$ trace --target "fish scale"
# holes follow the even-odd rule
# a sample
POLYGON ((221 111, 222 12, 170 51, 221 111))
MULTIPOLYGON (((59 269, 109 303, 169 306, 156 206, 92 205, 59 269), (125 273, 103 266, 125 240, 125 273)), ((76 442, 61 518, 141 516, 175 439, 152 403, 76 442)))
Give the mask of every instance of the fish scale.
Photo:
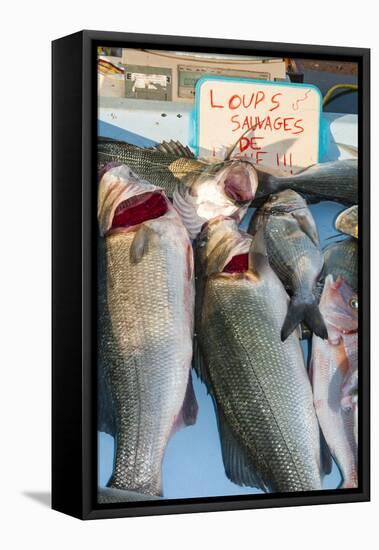
POLYGON ((343 479, 342 488, 352 488, 358 486, 358 469, 357 424, 358 404, 357 400, 358 384, 358 315, 357 308, 352 305, 357 302, 357 295, 344 279, 334 280, 333 275, 329 274, 326 279, 320 302, 320 308, 327 324, 330 336, 328 341, 320 340, 317 336, 313 336, 311 364, 311 373, 315 406, 320 425, 330 450, 338 465, 343 479), (356 395, 349 395, 349 385, 356 395))
POLYGON ((251 220, 249 232, 255 234, 262 228, 270 264, 291 296, 288 312, 282 328, 282 336, 284 340, 303 320, 309 328, 324 339, 327 335, 326 329, 317 305, 315 291, 316 283, 323 266, 323 257, 320 249, 318 231, 314 220, 303 197, 294 191, 289 189, 273 195, 264 203, 251 220))
POLYGON ((156 230, 156 234, 149 244, 148 250, 137 264, 131 261, 130 251, 136 232, 117 231, 105 237, 102 249, 105 268, 98 271, 104 276, 99 282, 99 369, 104 372, 110 389, 116 424, 116 448, 113 474, 107 486, 153 495, 161 494, 161 466, 165 449, 183 404, 189 377, 192 353, 192 327, 191 310, 193 306, 193 288, 188 276, 188 250, 189 242, 184 227, 163 218, 149 222, 149 227, 156 230))
POLYGON ((297 224, 294 220, 279 216, 271 216, 268 221, 266 226, 265 235, 270 256, 270 262, 276 272, 287 289, 296 289, 299 294, 304 293, 306 297, 311 292, 314 286, 317 275, 321 271, 323 264, 322 256, 319 249, 297 228, 297 224), (285 239, 288 239, 288 246, 285 239))
POLYGON ((100 140, 98 144, 98 168, 101 169, 108 163, 113 162, 118 162, 129 166, 137 175, 155 185, 164 189, 168 197, 172 197, 177 184, 186 176, 191 174, 202 173, 208 165, 196 159, 187 147, 180 150, 173 148, 173 152, 161 150, 156 148, 142 148, 126 143, 113 140, 100 140))
POLYGON ((239 276, 220 274, 210 277, 205 284, 202 312, 197 331, 206 366, 208 384, 217 404, 217 409, 225 418, 237 440, 247 452, 258 481, 256 485, 273 492, 313 490, 321 488, 319 431, 312 400, 312 395, 298 338, 293 334, 283 343, 280 339, 280 330, 287 310, 287 298, 285 290, 270 269, 258 282, 253 282, 248 275, 239 276))
POLYGON ((256 199, 266 196, 271 193, 275 193, 288 188, 301 193, 306 194, 309 198, 320 199, 335 201, 345 204, 356 204, 358 201, 358 164, 357 159, 344 159, 341 160, 319 163, 306 168, 295 174, 291 175, 285 175, 275 170, 257 167, 260 184, 256 195, 256 199))
POLYGON ((353 291, 357 292, 358 288, 358 243, 356 239, 351 238, 347 238, 330 245, 323 250, 324 262, 324 266, 319 280, 317 284, 317 291, 320 296, 327 275, 332 275, 335 279, 339 276, 343 277, 346 282, 350 285, 353 291))

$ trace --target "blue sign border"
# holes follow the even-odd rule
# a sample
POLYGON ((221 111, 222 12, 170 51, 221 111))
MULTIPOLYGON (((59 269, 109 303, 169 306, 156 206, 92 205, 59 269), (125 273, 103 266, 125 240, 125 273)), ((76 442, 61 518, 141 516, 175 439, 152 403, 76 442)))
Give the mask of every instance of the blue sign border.
POLYGON ((286 82, 280 81, 267 81, 263 80, 234 77, 216 76, 203 76, 196 82, 195 91, 195 105, 193 110, 191 113, 191 127, 190 131, 191 141, 191 145, 194 149, 197 157, 199 156, 199 117, 200 87, 206 82, 212 81, 225 82, 248 83, 299 88, 312 88, 318 93, 320 101, 319 132, 317 157, 319 163, 328 147, 329 127, 322 116, 323 110, 322 102, 323 98, 320 89, 316 86, 312 84, 286 82))

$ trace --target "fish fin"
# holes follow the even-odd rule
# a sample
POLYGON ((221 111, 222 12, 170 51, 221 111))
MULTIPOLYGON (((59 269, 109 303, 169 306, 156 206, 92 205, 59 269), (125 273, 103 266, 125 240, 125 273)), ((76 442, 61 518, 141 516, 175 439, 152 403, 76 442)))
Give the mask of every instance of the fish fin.
POLYGON ((322 316, 315 298, 312 302, 299 302, 297 298, 295 297, 291 299, 289 304, 287 314, 282 327, 281 334, 281 340, 284 342, 300 323, 304 320, 313 333, 323 339, 328 339, 328 333, 322 316))
POLYGON ((240 486, 255 487, 265 491, 266 489, 263 483, 255 473, 253 465, 248 455, 247 451, 236 438, 231 429, 227 420, 222 412, 218 408, 217 414, 222 454, 225 472, 229 480, 240 486))
POLYGON ((318 231, 312 215, 309 210, 304 208, 305 209, 300 209, 292 211, 291 214, 292 216, 297 222, 302 231, 308 236, 317 248, 320 245, 318 231))
POLYGON ((205 363, 198 339, 196 335, 195 335, 193 343, 193 355, 192 366, 196 373, 199 378, 200 378, 201 382, 205 384, 207 388, 208 394, 212 394, 212 386, 208 376, 207 368, 205 363))
POLYGON ((352 145, 343 144, 338 142, 336 144, 341 151, 346 153, 350 155, 355 158, 358 158, 358 148, 352 145))
POLYGON ((116 432, 116 425, 111 395, 106 377, 102 367, 98 368, 98 383, 97 394, 98 398, 97 405, 97 427, 98 431, 104 432, 114 437, 116 432))
POLYGON ((332 470, 332 456, 321 428, 320 429, 320 457, 321 475, 324 476, 330 474, 332 470))
POLYGON ((193 386, 191 373, 190 371, 187 386, 182 406, 176 418, 173 426, 171 431, 171 435, 175 433, 181 429, 181 428, 194 425, 196 423, 198 412, 198 405, 194 391, 193 386))
POLYGON ((172 154, 181 157, 190 158, 195 159, 196 158, 194 154, 188 146, 184 146, 181 142, 172 140, 168 142, 164 141, 156 146, 150 147, 151 150, 156 150, 166 154, 172 154))
POLYGON ((182 407, 182 414, 184 426, 190 426, 195 424, 197 419, 198 413, 198 405, 196 397, 193 386, 192 375, 190 371, 188 381, 188 382, 184 399, 182 407))
POLYGON ((192 244, 188 244, 186 256, 187 273, 188 281, 192 281, 194 277, 194 260, 193 249, 191 245, 192 244))
POLYGON ((143 223, 137 231, 132 242, 130 249, 130 259, 133 264, 138 263, 149 250, 149 246, 151 239, 155 237, 155 232, 149 227, 143 223))
POLYGON ((251 271, 258 277, 261 272, 269 267, 269 262, 267 254, 266 244, 265 240, 263 227, 261 226, 255 235, 250 247, 249 252, 249 270, 251 271))

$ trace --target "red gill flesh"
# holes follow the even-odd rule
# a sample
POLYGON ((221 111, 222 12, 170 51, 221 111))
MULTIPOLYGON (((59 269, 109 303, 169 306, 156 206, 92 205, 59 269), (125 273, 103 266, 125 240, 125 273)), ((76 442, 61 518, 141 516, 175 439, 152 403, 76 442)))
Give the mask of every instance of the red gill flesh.
POLYGON ((147 220, 157 218, 163 215, 167 212, 168 208, 167 200, 161 192, 148 192, 133 197, 119 204, 115 212, 112 223, 112 228, 116 228, 121 227, 125 228, 139 224, 147 220))
POLYGON ((240 254, 233 257, 224 268, 222 272, 233 273, 240 273, 244 272, 248 270, 248 253, 243 253, 245 254, 240 254))

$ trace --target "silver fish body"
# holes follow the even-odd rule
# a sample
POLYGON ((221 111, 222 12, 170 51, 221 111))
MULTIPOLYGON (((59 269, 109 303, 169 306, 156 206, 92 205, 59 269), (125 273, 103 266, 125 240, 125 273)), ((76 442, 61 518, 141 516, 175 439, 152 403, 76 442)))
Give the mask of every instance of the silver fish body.
POLYGON ((194 291, 192 248, 186 231, 171 204, 167 200, 167 211, 164 215, 132 227, 112 229, 111 222, 118 208, 147 189, 154 192, 155 187, 140 181, 125 166, 108 171, 100 182, 99 197, 99 223, 102 236, 100 251, 98 321, 99 367, 100 377, 109 391, 109 403, 113 414, 115 434, 115 453, 113 473, 107 486, 154 496, 162 494, 161 477, 162 460, 169 438, 181 424, 189 425, 195 422, 197 409, 190 378, 192 354, 194 291))
POLYGON ((210 162, 197 159, 189 149, 178 142, 163 142, 155 147, 143 148, 119 141, 100 139, 98 145, 98 166, 101 176, 110 168, 118 163, 125 164, 141 178, 146 180, 164 190, 165 194, 172 199, 175 208, 179 214, 191 238, 194 239, 199 232, 202 225, 210 219, 219 215, 228 216, 232 215, 241 220, 246 213, 249 205, 254 197, 258 182, 256 171, 251 163, 236 159, 223 162, 210 162))
POLYGON ((97 152, 98 168, 102 175, 105 167, 110 163, 117 163, 128 166, 139 178, 146 180, 158 187, 163 188, 167 196, 171 198, 178 183, 188 174, 200 174, 209 164, 197 160, 189 148, 177 142, 172 141, 168 143, 164 142, 155 147, 143 148, 123 141, 106 138, 98 138, 98 148, 97 152))
POLYGON ((305 195, 311 200, 325 200, 336 201, 345 204, 357 204, 358 200, 358 163, 357 159, 345 159, 341 160, 319 163, 306 168, 292 175, 284 174, 275 169, 269 169, 257 167, 259 183, 258 189, 256 195, 256 199, 266 197, 270 194, 279 192, 286 189, 291 189, 305 195))
POLYGON ((324 263, 320 277, 317 283, 316 294, 320 299, 325 280, 328 275, 332 275, 335 279, 341 277, 347 282, 354 292, 358 292, 358 240, 351 238, 347 238, 327 246, 323 251, 324 263))
POLYGON ((130 502, 150 501, 154 501, 159 500, 160 497, 143 494, 130 491, 122 490, 113 488, 106 487, 104 488, 99 488, 97 500, 99 504, 110 504, 130 502))
POLYGON ((323 434, 330 450, 339 467, 343 479, 342 488, 356 488, 358 483, 358 450, 357 445, 358 433, 358 400, 357 396, 358 388, 358 322, 357 311, 358 303, 356 294, 342 278, 335 280, 330 274, 326 279, 320 303, 320 308, 327 323, 329 338, 326 342, 313 335, 311 366, 310 370, 313 389, 315 408, 323 434))
POLYGON ((271 196, 253 216, 249 229, 250 234, 256 234, 261 227, 264 235, 269 260, 272 267, 291 296, 288 312, 283 324, 282 333, 283 341, 303 320, 311 330, 323 338, 327 337, 326 329, 318 308, 314 292, 316 283, 323 266, 323 258, 320 248, 317 227, 303 197, 289 189, 271 196))
POLYGON ((311 390, 298 337, 292 333, 284 343, 280 337, 280 331, 287 311, 288 297, 281 283, 270 267, 264 254, 250 252, 249 269, 240 273, 223 272, 224 265, 235 253, 240 255, 244 238, 248 250, 252 238, 239 232, 236 223, 233 232, 229 229, 232 221, 213 220, 201 233, 197 242, 197 252, 203 275, 197 274, 197 284, 203 287, 196 297, 196 331, 203 360, 198 369, 216 404, 225 471, 232 481, 241 485, 255 486, 267 492, 278 492, 316 490, 321 488, 321 474, 319 429, 314 410, 311 390), (226 241, 230 243, 229 256, 224 249, 226 241), (225 228, 225 238, 220 241, 223 224, 225 228), (231 238, 234 230, 235 241, 231 238), (212 232, 216 240, 214 244, 212 232))

